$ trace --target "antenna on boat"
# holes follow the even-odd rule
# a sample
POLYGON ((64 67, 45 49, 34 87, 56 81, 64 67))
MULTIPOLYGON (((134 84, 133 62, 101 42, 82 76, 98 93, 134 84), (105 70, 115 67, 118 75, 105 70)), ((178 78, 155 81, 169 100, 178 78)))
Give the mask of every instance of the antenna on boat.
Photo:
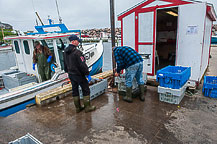
POLYGON ((38 25, 37 16, 42 25, 44 25, 41 19, 35 9, 34 2, 33 0, 32 1, 32 3, 34 11, 37 17, 36 18, 36 23, 37 27, 38 25))
POLYGON ((44 25, 40 17, 36 11, 35 13, 36 15, 43 26, 44 26, 44 25))
POLYGON ((53 21, 50 17, 50 15, 48 15, 48 21, 51 26, 53 22, 53 21))
POLYGON ((59 19, 59 23, 62 24, 62 18, 60 16, 58 5, 57 0, 55 0, 56 2, 57 11, 59 19))
POLYGON ((38 27, 38 21, 36 17, 36 24, 38 27))

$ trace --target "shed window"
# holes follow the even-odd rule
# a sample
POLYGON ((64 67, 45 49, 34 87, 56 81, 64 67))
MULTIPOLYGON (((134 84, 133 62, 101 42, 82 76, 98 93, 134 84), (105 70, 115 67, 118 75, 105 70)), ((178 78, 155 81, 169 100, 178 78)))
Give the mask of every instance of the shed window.
POLYGON ((29 55, 30 53, 30 51, 28 41, 24 40, 23 42, 25 51, 25 53, 29 55))
POLYGON ((16 53, 18 53, 19 55, 20 51, 18 41, 14 41, 14 44, 16 53))

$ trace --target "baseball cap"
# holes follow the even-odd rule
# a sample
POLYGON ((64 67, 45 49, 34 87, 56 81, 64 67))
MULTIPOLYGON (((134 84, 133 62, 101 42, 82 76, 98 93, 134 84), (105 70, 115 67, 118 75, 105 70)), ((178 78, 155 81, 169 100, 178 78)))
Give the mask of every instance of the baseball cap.
POLYGON ((80 38, 73 34, 69 37, 69 41, 78 40, 81 44, 82 41, 83 40, 79 39, 80 38))

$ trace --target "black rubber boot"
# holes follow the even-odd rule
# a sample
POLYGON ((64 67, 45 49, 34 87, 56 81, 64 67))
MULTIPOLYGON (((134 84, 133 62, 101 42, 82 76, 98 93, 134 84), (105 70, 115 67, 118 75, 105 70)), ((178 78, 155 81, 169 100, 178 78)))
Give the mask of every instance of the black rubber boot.
POLYGON ((89 96, 84 96, 84 105, 86 114, 88 112, 94 111, 96 108, 95 106, 91 106, 90 101, 90 96, 88 95, 89 96))
POLYGON ((132 87, 126 87, 126 95, 127 96, 123 97, 123 100, 128 102, 131 103, 133 102, 132 97, 132 87))
POLYGON ((76 106, 76 113, 77 113, 81 112, 84 108, 84 106, 81 106, 80 101, 80 97, 78 96, 74 96, 76 97, 73 97, 75 108, 76 106))
POLYGON ((139 85, 139 89, 140 93, 139 97, 141 101, 145 101, 144 90, 145 90, 144 85, 143 83, 143 85, 139 85))

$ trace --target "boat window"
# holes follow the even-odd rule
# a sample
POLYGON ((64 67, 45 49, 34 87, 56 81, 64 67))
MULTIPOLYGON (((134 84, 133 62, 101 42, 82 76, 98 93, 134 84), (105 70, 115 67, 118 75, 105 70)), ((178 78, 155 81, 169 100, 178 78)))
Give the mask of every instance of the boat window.
POLYGON ((30 53, 30 51, 28 41, 24 40, 23 42, 25 51, 25 53, 29 55, 30 53))
POLYGON ((85 60, 89 60, 90 58, 90 52, 87 52, 85 55, 85 60))
POLYGON ((67 46, 64 46, 68 43, 67 42, 66 40, 62 38, 63 39, 59 38, 61 39, 57 39, 56 43, 57 41, 57 46, 59 50, 65 50, 63 49, 67 46))
POLYGON ((91 57, 95 56, 94 55, 94 52, 91 52, 91 57))
POLYGON ((18 41, 14 41, 14 44, 16 53, 18 53, 19 55, 20 51, 18 41))
POLYGON ((45 40, 41 40, 42 45, 48 47, 49 49, 49 47, 46 41, 45 40))

